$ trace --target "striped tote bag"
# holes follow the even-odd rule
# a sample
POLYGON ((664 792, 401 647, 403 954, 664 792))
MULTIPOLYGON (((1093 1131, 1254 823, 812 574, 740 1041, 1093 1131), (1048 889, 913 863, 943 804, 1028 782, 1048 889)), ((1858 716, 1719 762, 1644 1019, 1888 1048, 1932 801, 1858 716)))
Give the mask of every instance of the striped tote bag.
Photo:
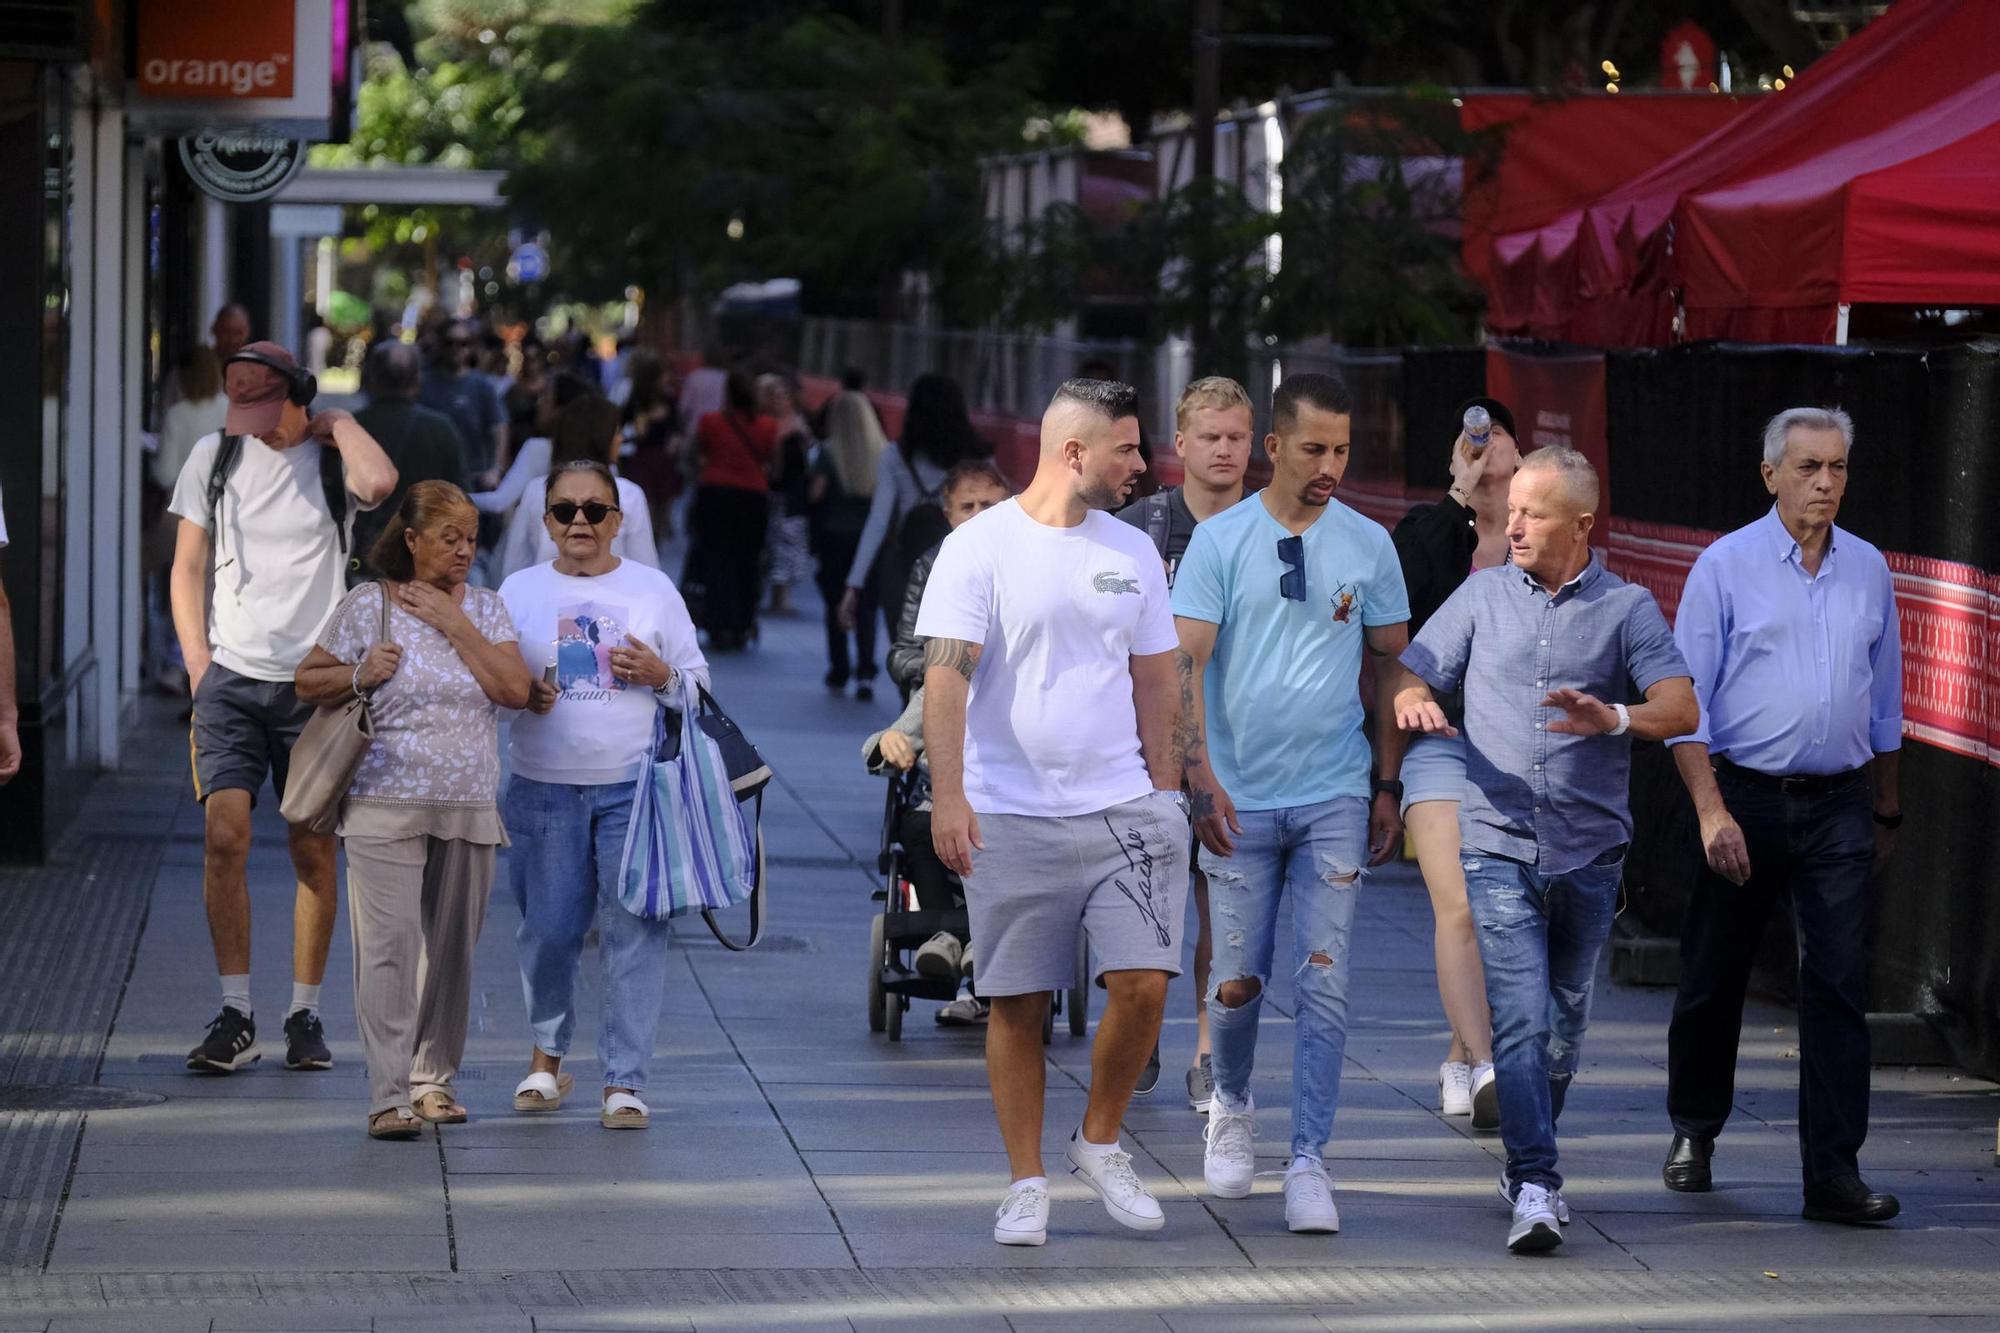
POLYGON ((734 792, 723 752, 716 739, 699 725, 699 686, 684 677, 678 709, 663 707, 656 712, 651 759, 638 776, 622 858, 619 891, 621 905, 634 915, 649 920, 724 909, 751 898, 759 870, 755 835, 750 814, 734 792))

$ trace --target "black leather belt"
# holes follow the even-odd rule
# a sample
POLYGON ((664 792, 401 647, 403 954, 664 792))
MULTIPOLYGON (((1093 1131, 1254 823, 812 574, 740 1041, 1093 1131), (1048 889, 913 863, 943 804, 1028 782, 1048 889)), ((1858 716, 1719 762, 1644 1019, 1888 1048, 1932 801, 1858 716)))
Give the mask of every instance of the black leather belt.
POLYGON ((1864 771, 1857 768, 1834 774, 1773 775, 1738 765, 1721 756, 1712 756, 1713 765, 1717 773, 1750 785, 1781 792, 1785 794, 1814 796, 1827 794, 1844 789, 1857 780, 1864 771))

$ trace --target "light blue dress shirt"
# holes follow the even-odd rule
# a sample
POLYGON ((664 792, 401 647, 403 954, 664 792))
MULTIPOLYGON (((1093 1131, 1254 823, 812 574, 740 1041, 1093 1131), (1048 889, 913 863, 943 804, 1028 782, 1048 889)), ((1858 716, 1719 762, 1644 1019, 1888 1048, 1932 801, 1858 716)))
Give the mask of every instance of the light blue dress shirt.
POLYGON ((1902 672, 1899 628, 1891 575, 1884 557, 1874 546, 1836 526, 1816 576, 1803 567, 1798 546, 1773 508, 1764 518, 1718 539, 1699 556, 1688 578, 1676 619, 1675 640, 1689 663, 1701 709, 1699 729, 1670 743, 1697 742, 1742 767, 1773 775, 1833 774, 1859 768, 1876 753, 1899 750, 1902 730, 1902 672))

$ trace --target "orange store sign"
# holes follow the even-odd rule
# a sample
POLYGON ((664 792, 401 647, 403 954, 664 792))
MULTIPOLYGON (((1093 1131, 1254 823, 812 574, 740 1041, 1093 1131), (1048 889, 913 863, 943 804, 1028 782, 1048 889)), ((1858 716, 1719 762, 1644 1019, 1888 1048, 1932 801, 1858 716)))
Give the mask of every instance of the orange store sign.
POLYGON ((293 94, 296 5, 288 0, 141 0, 138 19, 137 82, 140 92, 154 97, 219 99, 286 98, 293 94))

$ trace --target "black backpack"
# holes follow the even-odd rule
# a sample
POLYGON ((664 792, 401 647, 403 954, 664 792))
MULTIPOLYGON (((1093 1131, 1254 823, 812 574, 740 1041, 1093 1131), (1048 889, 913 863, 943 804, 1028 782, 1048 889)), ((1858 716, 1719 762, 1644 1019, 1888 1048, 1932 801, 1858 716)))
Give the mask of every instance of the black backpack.
MULTIPOLYGON (((241 457, 245 436, 224 434, 220 438, 206 490, 206 509, 211 540, 211 559, 220 547, 218 517, 228 478, 241 457)), ((320 478, 329 513, 333 516, 343 567, 347 564, 349 497, 338 451, 322 444, 320 460, 320 478)))

